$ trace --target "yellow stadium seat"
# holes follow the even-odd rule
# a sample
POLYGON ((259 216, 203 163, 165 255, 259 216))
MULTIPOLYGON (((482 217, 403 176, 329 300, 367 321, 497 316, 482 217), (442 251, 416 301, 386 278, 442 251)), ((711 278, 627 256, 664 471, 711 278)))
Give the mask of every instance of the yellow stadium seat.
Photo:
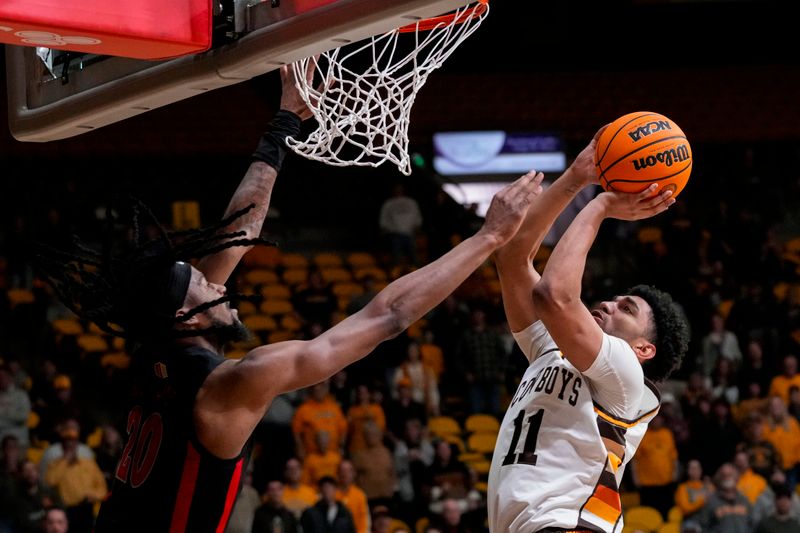
POLYGON ((293 312, 293 307, 290 301, 284 300, 265 300, 260 307, 261 312, 267 315, 280 315, 293 312))
POLYGON ((291 298, 291 291, 289 287, 285 285, 281 284, 270 284, 264 285, 261 289, 261 295, 266 299, 282 299, 287 300, 291 298))
POLYGON ((404 532, 407 533, 412 533, 411 528, 404 522, 398 519, 391 518, 392 520, 389 527, 389 531, 392 533, 404 532))
POLYGON ((365 252, 355 252, 349 254, 346 258, 346 262, 354 269, 374 266, 378 263, 373 255, 365 252))
POLYGON ((201 227, 200 213, 200 206, 198 201, 176 201, 171 203, 172 213, 172 228, 177 231, 201 227))
POLYGON ((100 360, 101 367, 105 368, 110 367, 120 369, 127 369, 130 365, 130 356, 124 352, 112 352, 103 355, 100 360))
POLYGON ((365 267, 356 269, 355 274, 355 279, 360 280, 370 276, 379 281, 386 281, 388 278, 386 272, 382 269, 378 267, 365 267))
POLYGON ((112 348, 116 351, 124 351, 125 347, 125 339, 124 339, 120 337, 113 337, 112 340, 112 348))
POLYGON ((241 301, 237 304, 240 317, 241 318, 258 313, 258 309, 256 305, 252 302, 248 301, 241 301))
POLYGON ((725 319, 727 319, 734 302, 732 299, 727 299, 720 302, 717 309, 718 313, 725 319))
POLYGON ((497 433, 474 433, 468 438, 467 445, 470 450, 479 453, 492 453, 494 450, 497 438, 497 433))
POLYGON ((86 333, 90 334, 99 335, 106 335, 106 332, 102 330, 99 326, 93 322, 90 322, 86 330, 86 333))
POLYGON ((246 317, 242 320, 243 324, 250 330, 255 332, 264 331, 273 331, 277 329, 277 324, 275 319, 270 316, 262 315, 251 315, 246 317))
POLYGON ((268 339, 269 344, 291 340, 297 339, 294 332, 283 330, 277 330, 269 334, 268 339))
POLYGON ((257 269, 244 273, 244 280, 251 285, 258 285, 278 283, 279 280, 277 275, 273 270, 257 269))
POLYGON ((308 269, 309 263, 305 256, 295 253, 286 253, 281 256, 281 264, 288 269, 293 269, 297 268, 304 269, 308 269))
POLYGON ((342 258, 338 254, 334 253, 327 252, 323 252, 317 254, 313 256, 312 260, 314 264, 321 268, 336 267, 341 267, 343 264, 342 258))
POLYGON ((784 247, 785 251, 791 253, 796 254, 800 254, 800 236, 795 238, 791 239, 784 243, 784 247))
POLYGON ((637 233, 637 237, 638 241, 642 244, 652 244, 657 243, 662 241, 662 230, 658 227, 650 226, 646 226, 639 229, 637 233))
POLYGON ((17 288, 8 290, 7 295, 11 309, 21 304, 30 304, 34 302, 35 298, 33 292, 29 290, 17 288))
POLYGON ((671 523, 676 523, 680 524, 683 518, 683 514, 680 508, 674 505, 668 512, 668 517, 667 521, 671 523))
POLYGON ((287 314, 282 317, 280 323, 280 327, 285 330, 294 332, 299 331, 302 327, 301 322, 292 314, 287 314))
POLYGON ((663 523, 663 519, 659 511, 654 508, 646 506, 639 506, 627 510, 624 515, 625 523, 627 526, 637 528, 649 532, 654 532, 658 530, 663 523))
POLYGON ((86 445, 91 448, 95 449, 99 447, 102 443, 103 431, 101 427, 96 427, 92 433, 87 436, 86 441, 86 445))
POLYGON ((467 452, 458 455, 458 460, 464 463, 478 462, 479 461, 485 460, 485 455, 481 453, 473 452, 467 452))
POLYGON ((291 286, 296 286, 302 284, 306 282, 308 278, 308 270, 304 268, 287 268, 283 274, 283 281, 291 286))
POLYGON ((484 459, 482 461, 478 461, 466 463, 468 467, 475 471, 477 474, 482 475, 488 474, 491 467, 491 462, 484 459))
POLYGON ((441 416, 430 418, 428 426, 430 432, 437 436, 441 437, 447 435, 459 435, 461 432, 461 428, 456 420, 450 417, 441 416))
POLYGON ((465 423, 465 430, 470 433, 481 432, 498 433, 500 426, 499 421, 494 416, 483 414, 475 414, 468 417, 465 423))
POLYGON ((44 449, 37 448, 33 447, 28 447, 26 454, 26 458, 33 463, 38 466, 44 453, 44 449))
POLYGON ((448 434, 439 436, 441 439, 457 447, 457 454, 464 453, 466 449, 465 445, 461 437, 455 434, 448 434))
POLYGON ((349 271, 343 268, 335 267, 325 267, 320 270, 322 277, 326 282, 331 283, 351 281, 352 280, 352 276, 349 271))
POLYGON ((40 421, 40 417, 36 412, 32 411, 31 411, 28 416, 27 425, 28 429, 34 429, 39 426, 40 421))
POLYGON ((415 525, 415 532, 418 533, 425 533, 426 528, 427 528, 430 523, 430 520, 426 517, 425 517, 418 519, 415 525))
POLYGON ((488 483, 484 482, 477 482, 474 484, 474 488, 480 492, 484 494, 488 491, 488 483))
POLYGON ((105 352, 110 349, 106 340, 98 335, 85 334, 79 336, 77 340, 77 345, 86 353, 96 353, 105 352))
POLYGON ((58 336, 76 336, 82 334, 84 330, 80 322, 74 319, 57 319, 52 322, 52 327, 58 336))
POLYGON ((681 523, 669 522, 663 524, 657 531, 657 533, 680 533, 681 529, 681 523))
POLYGON ((244 266, 252 269, 255 268, 266 268, 271 269, 276 267, 280 262, 280 252, 276 247, 268 246, 255 246, 243 256, 242 262, 244 266))
POLYGON ((347 281, 341 281, 333 284, 332 289, 333 293, 338 297, 343 298, 350 298, 355 295, 361 294, 364 292, 364 288, 359 284, 353 282, 347 281))

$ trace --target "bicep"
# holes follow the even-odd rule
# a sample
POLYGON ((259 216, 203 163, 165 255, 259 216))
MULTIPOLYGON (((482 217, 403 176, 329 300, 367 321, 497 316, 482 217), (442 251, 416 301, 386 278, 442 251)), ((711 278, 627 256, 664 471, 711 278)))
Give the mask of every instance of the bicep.
POLYGON ((588 310, 578 298, 562 302, 551 300, 535 292, 536 310, 545 326, 564 355, 581 373, 591 367, 600 351, 603 340, 603 331, 588 310))

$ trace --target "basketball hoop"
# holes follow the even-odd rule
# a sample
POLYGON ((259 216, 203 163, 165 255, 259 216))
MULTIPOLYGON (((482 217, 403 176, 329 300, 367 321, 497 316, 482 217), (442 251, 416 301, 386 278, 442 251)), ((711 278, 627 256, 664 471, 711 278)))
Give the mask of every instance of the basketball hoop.
POLYGON ((313 68, 325 83, 316 88, 312 77, 305 75, 315 58, 307 58, 293 64, 298 90, 317 121, 319 127, 304 141, 287 138, 287 144, 299 155, 335 166, 378 166, 387 161, 393 162, 405 176, 412 172, 408 150, 408 131, 411 110, 417 93, 425 83, 429 74, 441 66, 454 50, 478 28, 489 12, 488 0, 477 1, 450 14, 423 20, 368 39, 351 47, 342 47, 320 54, 313 68), (414 48, 409 54, 397 49, 410 43, 414 48))

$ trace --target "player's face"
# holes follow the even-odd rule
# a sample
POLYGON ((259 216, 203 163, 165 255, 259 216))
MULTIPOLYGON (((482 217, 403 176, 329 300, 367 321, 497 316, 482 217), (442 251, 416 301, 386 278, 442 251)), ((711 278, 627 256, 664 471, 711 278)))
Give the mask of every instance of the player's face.
POLYGON ((646 338, 652 314, 652 310, 645 300, 637 296, 616 296, 613 300, 602 302, 590 312, 595 320, 604 332, 631 342, 641 338, 646 338))
MULTIPOLYGON (((209 282, 200 271, 192 266, 192 277, 190 282, 186 300, 193 306, 194 306, 221 298, 226 294, 226 286, 209 282)), ((225 324, 231 324, 238 320, 238 312, 230 307, 230 303, 226 302, 217 306, 212 307, 201 314, 210 320, 225 324)))

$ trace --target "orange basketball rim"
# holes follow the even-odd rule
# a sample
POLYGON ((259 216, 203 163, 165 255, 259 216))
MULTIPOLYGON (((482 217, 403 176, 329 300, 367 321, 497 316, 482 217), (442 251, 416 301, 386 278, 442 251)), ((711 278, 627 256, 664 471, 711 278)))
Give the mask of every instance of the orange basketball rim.
POLYGON ((398 28, 399 33, 409 33, 419 31, 429 31, 437 28, 441 28, 456 24, 461 24, 478 17, 484 14, 488 10, 489 0, 478 0, 474 7, 462 13, 455 12, 439 16, 421 20, 417 22, 398 28))

